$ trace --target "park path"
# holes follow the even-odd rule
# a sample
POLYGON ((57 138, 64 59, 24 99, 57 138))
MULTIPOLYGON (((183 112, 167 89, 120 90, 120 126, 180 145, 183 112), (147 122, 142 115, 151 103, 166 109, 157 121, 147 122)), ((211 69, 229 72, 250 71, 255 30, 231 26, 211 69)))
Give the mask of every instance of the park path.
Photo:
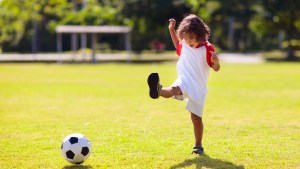
POLYGON ((265 61, 263 57, 262 58, 262 54, 258 53, 227 53, 223 53, 219 55, 221 61, 227 63, 241 63, 256 64, 263 63, 265 61))
MULTIPOLYGON (((56 61, 67 62, 74 61, 78 62, 82 61, 87 62, 91 61, 91 55, 71 54, 58 54, 54 53, 44 54, 39 53, 37 54, 0 54, 0 63, 3 62, 58 62, 56 61)), ((131 61, 129 60, 136 61, 170 61, 177 60, 176 53, 165 52, 167 53, 162 53, 158 55, 154 53, 150 54, 143 54, 141 55, 133 54, 129 56, 128 53, 103 54, 96 54, 95 58, 97 62, 108 61, 112 62, 117 61, 131 61)), ((219 53, 219 57, 222 63, 238 63, 257 64, 262 63, 265 61, 260 53, 219 53)))

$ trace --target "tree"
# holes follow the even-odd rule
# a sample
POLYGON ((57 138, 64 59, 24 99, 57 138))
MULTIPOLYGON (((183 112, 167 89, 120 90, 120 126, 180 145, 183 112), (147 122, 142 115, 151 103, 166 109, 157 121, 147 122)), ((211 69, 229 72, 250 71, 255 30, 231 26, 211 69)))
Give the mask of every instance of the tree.
POLYGON ((30 21, 32 17, 31 13, 33 9, 31 3, 25 0, 19 1, 21 0, 2 0, 0 4, 0 44, 7 43, 11 45, 17 45, 25 33, 25 25, 30 21))
MULTIPOLYGON (((258 14, 253 18, 251 25, 251 29, 258 34, 257 35, 263 39, 267 37, 273 36, 277 37, 280 32, 284 32, 285 36, 285 40, 282 45, 287 49, 287 55, 286 60, 295 60, 296 57, 294 52, 297 46, 300 46, 299 40, 300 41, 299 37, 300 33, 300 1, 296 0, 262 0, 262 8, 257 8, 258 14)), ((281 43, 278 41, 277 39, 277 43, 281 43)))
POLYGON ((255 0, 251 1, 235 0, 215 0, 211 1, 201 0, 186 0, 192 7, 192 11, 197 14, 206 22, 207 22, 211 29, 211 38, 214 42, 216 44, 223 49, 236 50, 241 50, 245 51, 251 49, 255 41, 252 33, 248 26, 252 16, 256 13, 252 8, 255 4, 255 0))
POLYGON ((168 21, 170 18, 174 18, 178 20, 181 20, 184 14, 188 13, 190 10, 186 5, 186 4, 181 2, 177 0, 163 0, 165 1, 157 0, 146 0, 148 1, 140 0, 126 0, 125 5, 121 12, 124 18, 128 18, 132 21, 133 25, 133 39, 132 39, 134 46, 133 45, 134 50, 139 51, 149 48, 151 42, 158 40, 166 43, 167 49, 172 49, 174 48, 168 32, 168 21))
POLYGON ((123 21, 123 18, 116 19, 115 17, 119 12, 120 8, 116 8, 113 3, 114 1, 103 1, 99 2, 96 0, 88 0, 86 6, 82 10, 74 11, 73 1, 67 0, 34 0, 30 1, 26 0, 2 0, 0 6, 0 46, 2 46, 5 51, 29 52, 31 48, 31 40, 34 39, 39 51, 55 51, 56 45, 55 27, 58 25, 90 25, 119 24, 120 20, 123 21))
POLYGON ((47 24, 50 19, 55 18, 55 14, 52 13, 57 6, 64 4, 68 4, 67 0, 50 0, 52 1, 44 0, 34 0, 30 1, 26 0, 2 0, 0 6, 0 28, 1 26, 0 35, 0 44, 4 49, 6 51, 11 51, 26 52, 30 51, 31 47, 31 39, 36 38, 36 42, 40 48, 44 46, 43 50, 49 50, 49 46, 53 46, 51 42, 55 42, 53 37, 50 31, 48 31, 47 24), (43 37, 38 39, 37 37, 43 37))

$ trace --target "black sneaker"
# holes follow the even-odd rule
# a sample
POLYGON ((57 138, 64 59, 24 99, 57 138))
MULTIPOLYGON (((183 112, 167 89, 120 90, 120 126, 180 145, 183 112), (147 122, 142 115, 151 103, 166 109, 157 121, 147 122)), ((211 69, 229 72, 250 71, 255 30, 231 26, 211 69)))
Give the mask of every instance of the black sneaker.
POLYGON ((162 87, 162 85, 160 85, 160 81, 158 73, 151 73, 148 78, 148 79, 147 83, 148 81, 149 91, 150 89, 149 94, 152 99, 156 99, 159 98, 160 94, 160 91, 162 87))
POLYGON ((204 148, 201 146, 195 146, 193 149, 191 154, 195 154, 202 155, 204 154, 204 148))

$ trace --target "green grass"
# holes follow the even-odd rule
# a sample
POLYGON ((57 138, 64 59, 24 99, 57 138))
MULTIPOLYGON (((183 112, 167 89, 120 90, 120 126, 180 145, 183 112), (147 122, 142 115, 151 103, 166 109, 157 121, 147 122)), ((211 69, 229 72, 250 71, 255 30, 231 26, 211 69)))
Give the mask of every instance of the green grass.
POLYGON ((209 83, 209 90, 204 114, 205 134, 203 139, 206 155, 200 157, 190 154, 194 141, 192 126, 189 113, 184 109, 186 103, 170 99, 161 99, 155 100, 149 99, 146 78, 151 71, 159 71, 161 78, 161 82, 166 86, 171 85, 176 78, 175 63, 166 63, 162 64, 98 64, 94 65, 76 64, 63 65, 51 64, 0 64, 0 164, 1 168, 110 168, 169 168, 173 169, 186 168, 300 168, 300 65, 296 63, 270 63, 255 65, 250 64, 238 65, 223 64, 221 71, 217 73, 211 72, 209 83), (65 136, 76 132, 84 134, 92 143, 92 154, 88 160, 77 167, 65 161, 60 152, 61 141, 65 136))

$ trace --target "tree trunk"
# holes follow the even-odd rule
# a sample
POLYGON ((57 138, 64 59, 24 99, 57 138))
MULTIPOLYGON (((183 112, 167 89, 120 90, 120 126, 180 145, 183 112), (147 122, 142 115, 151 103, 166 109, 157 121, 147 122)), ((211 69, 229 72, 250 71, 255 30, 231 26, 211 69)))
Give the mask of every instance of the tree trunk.
POLYGON ((292 61, 290 60, 296 60, 295 52, 294 48, 291 44, 291 42, 289 42, 288 50, 286 60, 292 61))
POLYGON ((289 43, 288 42, 289 47, 288 45, 288 51, 287 55, 286 60, 296 60, 296 58, 294 50, 295 50, 292 43, 291 44, 291 40, 293 40, 293 35, 296 30, 297 30, 294 24, 296 20, 295 7, 296 6, 291 6, 290 11, 289 9, 290 15, 290 19, 291 21, 289 23, 289 28, 287 34, 287 39, 289 43))

